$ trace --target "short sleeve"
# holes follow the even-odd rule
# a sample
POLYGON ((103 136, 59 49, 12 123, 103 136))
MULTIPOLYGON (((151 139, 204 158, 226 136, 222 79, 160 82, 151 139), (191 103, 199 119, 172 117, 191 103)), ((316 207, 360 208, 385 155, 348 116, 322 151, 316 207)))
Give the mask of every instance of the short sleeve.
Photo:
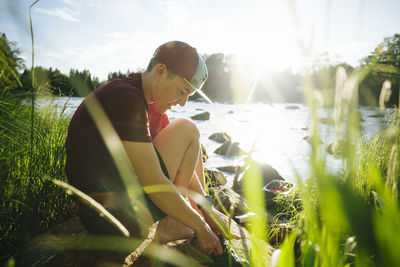
POLYGON ((152 141, 149 129, 148 107, 143 95, 139 90, 133 89, 130 87, 119 87, 115 90, 113 90, 112 94, 108 95, 106 101, 103 101, 103 105, 108 116, 121 140, 127 141, 148 142, 152 141))

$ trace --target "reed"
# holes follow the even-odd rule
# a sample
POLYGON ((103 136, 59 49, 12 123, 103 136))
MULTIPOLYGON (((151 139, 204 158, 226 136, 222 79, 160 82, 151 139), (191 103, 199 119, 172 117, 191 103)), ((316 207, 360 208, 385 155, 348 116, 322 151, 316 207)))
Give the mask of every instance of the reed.
MULTIPOLYGON (((398 234, 400 227, 399 200, 399 178, 400 113, 397 108, 388 123, 387 129, 376 133, 371 139, 361 138, 359 126, 357 86, 371 70, 373 63, 365 69, 340 78, 341 97, 335 104, 337 109, 336 128, 341 130, 336 135, 342 139, 344 144, 342 157, 346 167, 339 173, 327 172, 326 152, 321 149, 318 140, 318 106, 314 99, 310 81, 304 80, 305 93, 311 113, 312 148, 310 154, 311 175, 305 179, 299 176, 296 192, 267 203, 261 190, 262 185, 260 172, 256 169, 249 173, 250 177, 244 185, 244 195, 248 199, 250 211, 256 214, 250 222, 249 230, 251 234, 252 248, 247 260, 251 266, 265 266, 265 252, 262 242, 268 242, 282 227, 277 223, 268 226, 266 208, 273 204, 276 210, 275 218, 286 217, 292 229, 276 247, 280 249, 273 264, 280 266, 400 266, 400 239, 398 234)), ((26 99, 7 93, 0 95, 0 239, 0 262, 7 262, 8 266, 14 266, 14 260, 32 238, 42 234, 56 224, 76 215, 76 208, 67 192, 74 191, 78 197, 85 198, 102 212, 102 208, 88 198, 67 185, 64 172, 65 158, 64 144, 70 117, 59 111, 52 98, 48 98, 48 105, 39 109, 35 104, 38 94, 38 89, 30 95, 30 105, 26 103, 26 99)), ((89 237, 77 247, 74 237, 64 236, 59 239, 69 246, 52 243, 52 249, 95 249, 127 252, 141 244, 136 240, 124 238, 89 237)), ((133 199, 137 193, 134 173, 119 144, 112 153, 126 184, 126 188, 133 199)), ((158 247, 150 250, 149 255, 162 261, 181 266, 196 265, 191 259, 175 251, 158 247)), ((115 140, 115 134, 99 106, 93 103, 91 110, 93 117, 99 118, 97 123, 106 140, 115 140)), ((46 88, 45 84, 37 85, 32 77, 33 88, 46 88)), ((224 210, 231 219, 232 210, 224 210)), ((123 232, 125 227, 115 222, 123 232)), ((33 70, 34 52, 32 58, 32 74, 33 70)), ((161 188, 149 188, 153 190, 164 190, 161 188)), ((31 30, 33 48, 33 29, 31 30)))

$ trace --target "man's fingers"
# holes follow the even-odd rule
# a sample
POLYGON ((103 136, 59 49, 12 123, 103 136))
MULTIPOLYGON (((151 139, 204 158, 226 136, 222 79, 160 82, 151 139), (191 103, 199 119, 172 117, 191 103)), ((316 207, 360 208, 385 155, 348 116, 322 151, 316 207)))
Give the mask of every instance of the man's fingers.
POLYGON ((214 249, 213 249, 211 254, 220 255, 224 252, 223 251, 221 244, 218 242, 216 242, 215 245, 214 249))
POLYGON ((223 251, 222 247, 219 243, 218 248, 218 252, 219 254, 217 255, 221 255, 223 252, 223 251))

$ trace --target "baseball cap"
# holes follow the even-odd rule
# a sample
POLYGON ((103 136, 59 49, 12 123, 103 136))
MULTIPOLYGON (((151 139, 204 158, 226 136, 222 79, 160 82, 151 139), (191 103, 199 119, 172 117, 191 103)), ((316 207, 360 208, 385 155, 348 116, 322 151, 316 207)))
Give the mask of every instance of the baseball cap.
POLYGON ((201 90, 201 89, 208 77, 208 72, 207 67, 203 58, 197 53, 196 49, 192 47, 188 44, 184 42, 180 41, 171 41, 164 44, 157 48, 153 56, 159 63, 165 64, 167 68, 183 78, 186 82, 200 94, 207 102, 212 103, 212 101, 201 90))

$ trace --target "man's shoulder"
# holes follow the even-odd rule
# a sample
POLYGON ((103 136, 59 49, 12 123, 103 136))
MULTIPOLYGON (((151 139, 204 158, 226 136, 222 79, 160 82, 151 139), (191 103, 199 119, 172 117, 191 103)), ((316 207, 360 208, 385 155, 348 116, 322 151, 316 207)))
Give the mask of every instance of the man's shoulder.
POLYGON ((127 92, 132 93, 141 94, 142 92, 141 80, 137 79, 132 79, 130 75, 129 77, 123 78, 114 79, 100 87, 95 90, 96 93, 109 92, 127 92))
POLYGON ((139 102, 143 102, 145 100, 141 84, 141 82, 133 81, 129 78, 118 78, 120 79, 115 79, 100 87, 95 90, 94 93, 100 100, 107 100, 107 103, 113 99, 118 99, 122 100, 125 99, 131 101, 134 99, 139 102))

